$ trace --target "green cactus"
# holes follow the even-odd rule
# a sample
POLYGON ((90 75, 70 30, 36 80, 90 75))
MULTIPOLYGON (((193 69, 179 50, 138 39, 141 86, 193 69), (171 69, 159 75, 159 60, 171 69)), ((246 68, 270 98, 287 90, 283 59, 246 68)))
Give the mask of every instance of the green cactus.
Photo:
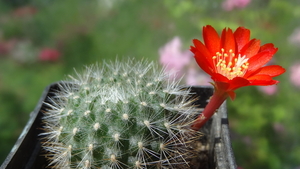
POLYGON ((127 168, 188 168, 192 159, 197 155, 192 147, 194 142, 201 136, 200 132, 189 128, 199 111, 193 104, 189 96, 189 90, 182 90, 177 81, 171 79, 164 69, 160 69, 151 62, 129 60, 125 62, 116 61, 88 67, 83 74, 76 73, 76 77, 70 76, 70 80, 61 82, 57 91, 44 103, 47 108, 43 121, 45 132, 41 134, 43 138, 43 148, 47 151, 46 156, 49 160, 49 166, 56 168, 99 168, 103 169, 110 168, 114 169, 127 168))

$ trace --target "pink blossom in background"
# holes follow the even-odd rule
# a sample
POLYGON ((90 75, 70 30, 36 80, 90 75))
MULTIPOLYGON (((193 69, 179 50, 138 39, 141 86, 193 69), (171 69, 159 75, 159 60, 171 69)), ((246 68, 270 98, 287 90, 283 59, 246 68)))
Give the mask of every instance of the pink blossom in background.
POLYGON ((227 11, 230 11, 234 9, 235 8, 244 8, 252 1, 250 0, 224 0, 222 4, 222 8, 227 11))
POLYGON ((160 63, 164 66, 166 66, 166 70, 170 73, 176 75, 176 77, 180 77, 183 73, 184 66, 188 65, 189 64, 191 60, 193 55, 192 54, 189 50, 181 51, 182 43, 179 37, 176 37, 166 44, 166 45, 159 49, 160 61, 160 63))
POLYGON ((271 95, 270 96, 275 94, 277 91, 277 86, 275 85, 271 85, 269 86, 258 86, 258 89, 263 93, 267 95, 271 95))
POLYGON ((211 79, 207 74, 202 71, 199 71, 193 67, 189 67, 187 71, 187 74, 185 74, 185 81, 187 85, 210 85, 211 79))
POLYGON ((300 28, 296 28, 293 32, 289 37, 288 40, 291 44, 296 45, 294 44, 300 45, 300 28))
POLYGON ((45 48, 41 50, 39 54, 39 60, 44 61, 57 61, 59 58, 61 54, 60 53, 58 50, 50 48, 45 48))
POLYGON ((290 67, 290 82, 297 87, 300 87, 300 63, 296 63, 290 67))

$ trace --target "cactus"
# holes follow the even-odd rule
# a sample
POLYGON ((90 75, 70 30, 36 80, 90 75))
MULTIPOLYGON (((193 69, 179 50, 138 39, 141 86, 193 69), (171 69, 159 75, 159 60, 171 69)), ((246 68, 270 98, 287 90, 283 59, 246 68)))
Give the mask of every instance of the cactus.
POLYGON ((197 155, 193 147, 195 142, 201 137, 201 132, 190 129, 192 123, 199 111, 192 103, 188 89, 183 90, 175 80, 171 78, 164 70, 157 67, 153 62, 128 60, 128 61, 117 61, 105 63, 101 66, 95 65, 89 67, 81 74, 76 72, 76 76, 69 76, 70 80, 59 82, 59 88, 44 104, 46 108, 43 119, 45 132, 41 134, 43 141, 42 145, 49 160, 49 166, 55 168, 99 168, 103 169, 110 168, 114 169, 127 168, 189 168, 191 162, 197 155))

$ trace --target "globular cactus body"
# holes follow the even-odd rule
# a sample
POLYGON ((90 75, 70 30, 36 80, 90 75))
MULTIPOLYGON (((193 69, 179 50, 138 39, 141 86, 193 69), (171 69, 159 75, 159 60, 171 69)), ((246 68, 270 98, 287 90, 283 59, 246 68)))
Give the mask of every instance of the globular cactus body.
POLYGON ((104 64, 100 66, 95 65, 87 68, 82 74, 76 73, 76 77, 71 76, 70 80, 60 83, 59 90, 45 103, 46 109, 44 121, 43 146, 47 153, 46 157, 49 159, 49 165, 55 168, 99 168, 103 169, 110 168, 114 169, 125 168, 189 168, 190 162, 196 155, 191 147, 201 134, 197 131, 189 129, 198 111, 191 103, 188 90, 184 90, 161 69, 157 68, 154 64, 146 61, 134 62, 134 59, 124 62, 117 61, 104 64))

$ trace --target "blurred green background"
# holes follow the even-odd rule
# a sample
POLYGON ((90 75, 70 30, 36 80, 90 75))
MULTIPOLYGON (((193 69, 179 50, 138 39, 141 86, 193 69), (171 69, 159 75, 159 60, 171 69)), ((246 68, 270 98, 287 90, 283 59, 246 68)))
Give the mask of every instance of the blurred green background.
MULTIPOLYGON (((204 25, 211 24, 220 32, 224 27, 230 27, 234 30, 239 26, 245 26, 251 30, 251 38, 261 39, 262 43, 272 43, 279 49, 271 63, 282 65, 287 69, 286 73, 276 79, 281 81, 274 94, 266 94, 256 87, 248 87, 237 90, 237 97, 235 101, 228 100, 228 110, 234 151, 238 166, 244 169, 262 168, 273 169, 295 169, 300 167, 300 112, 300 91, 299 84, 292 83, 290 77, 298 67, 291 68, 295 63, 300 62, 300 32, 300 9, 300 0, 294 0, 166 0, 152 1, 130 0, 0 0, 0 164, 4 160, 21 132, 44 89, 49 84, 66 78, 66 74, 72 74, 74 68, 80 70, 86 65, 112 59, 126 57, 145 58, 158 62, 160 56, 158 50, 177 35, 182 41, 182 50, 188 50, 193 38, 202 39, 201 31, 204 25)), ((299 72, 295 76, 300 76, 299 72)))

